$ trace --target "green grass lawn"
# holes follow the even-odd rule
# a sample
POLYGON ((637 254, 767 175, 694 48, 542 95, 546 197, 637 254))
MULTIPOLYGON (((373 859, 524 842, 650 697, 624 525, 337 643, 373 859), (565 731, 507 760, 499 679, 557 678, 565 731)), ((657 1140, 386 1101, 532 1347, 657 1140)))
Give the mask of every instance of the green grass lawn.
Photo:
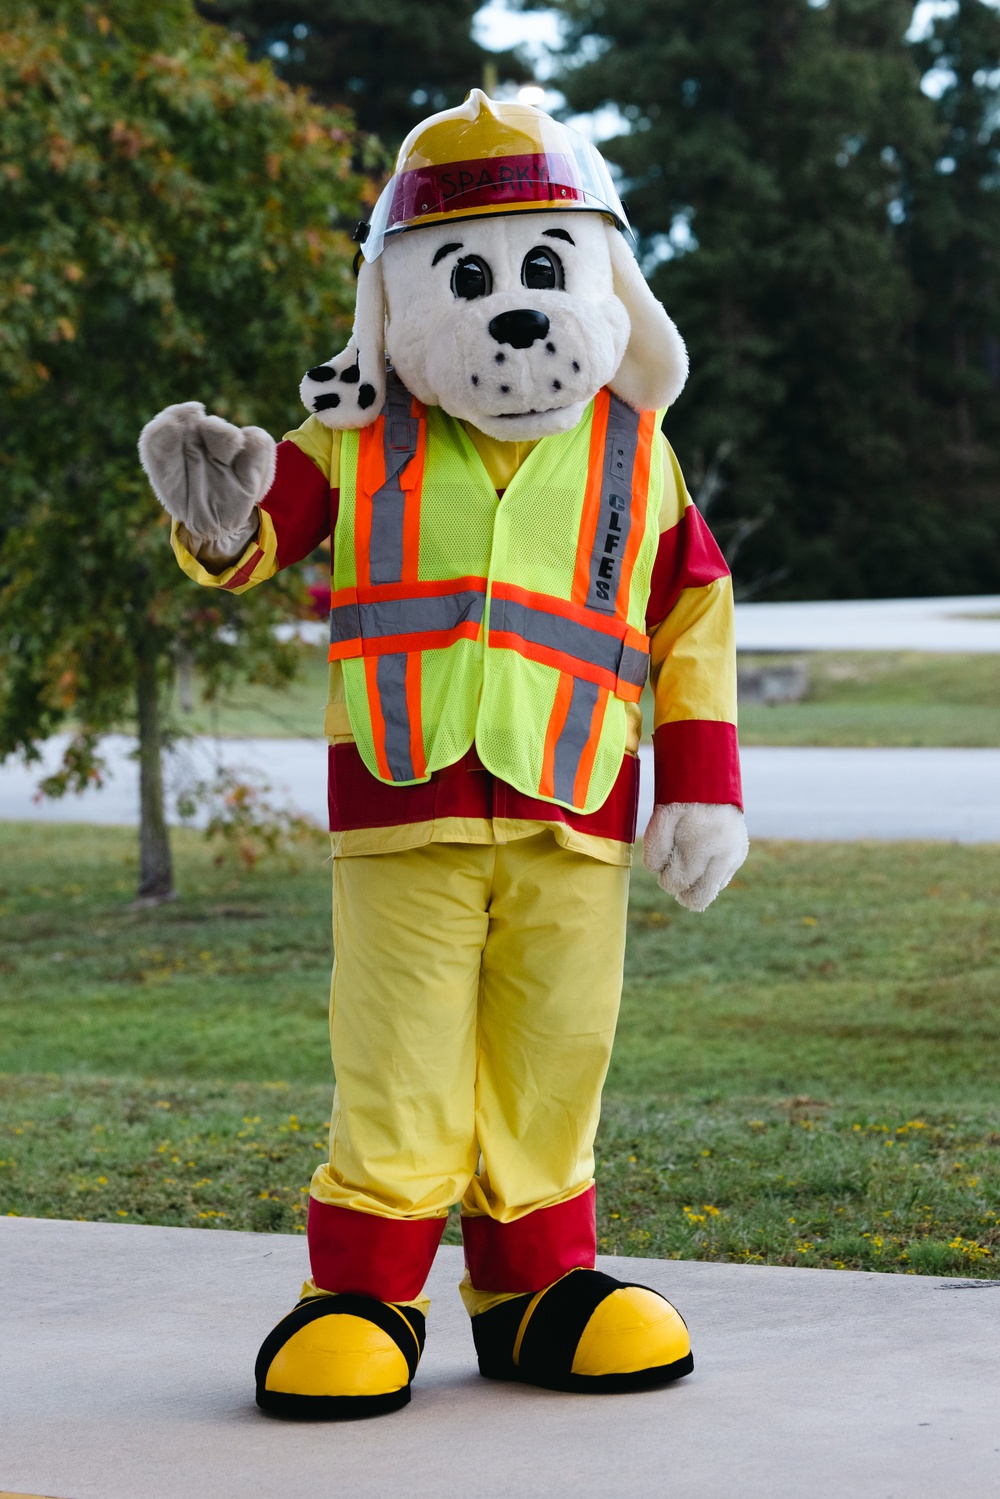
POLYGON ((176 690, 171 707, 173 722, 185 733, 218 735, 222 737, 261 737, 265 738, 322 737, 324 730, 324 715, 328 685, 328 664, 324 647, 302 647, 299 675, 285 687, 242 682, 208 702, 196 676, 193 683, 191 711, 183 711, 176 690))
MULTIPOLYGON (((868 652, 851 654, 820 653, 798 658, 808 661, 810 680, 808 695, 801 703, 774 706, 742 705, 740 713, 740 737, 744 744, 1000 746, 1000 656, 868 652)), ((174 719, 183 731, 232 737, 305 737, 322 735, 327 686, 327 665, 322 648, 304 648, 301 675, 286 689, 243 683, 211 703, 205 701, 196 682, 192 712, 182 712, 175 700, 174 719)), ((648 691, 643 705, 647 735, 653 720, 648 691)), ((788 658, 768 657, 772 663, 788 658)))
MULTIPOLYGON (((643 871, 635 875, 624 1003, 599 1142, 599 1236, 607 1251, 967 1275, 996 1275, 1000 1254, 1000 1111, 995 1086, 1000 1033, 1000 847, 758 844, 733 887, 701 918, 668 903, 643 871)), ((133 912, 134 835, 124 830, 48 824, 0 824, 0 1212, 258 1229, 301 1228, 311 1168, 323 1158, 331 1082, 326 1033, 330 878, 321 852, 304 854, 297 869, 266 861, 250 874, 219 864, 196 833, 175 835, 182 900, 153 911, 133 912)))
POLYGON ((844 746, 1000 746, 1000 656, 869 652, 848 654, 818 653, 803 658, 809 667, 809 690, 802 702, 785 705, 744 705, 740 712, 740 740, 745 744, 844 746))

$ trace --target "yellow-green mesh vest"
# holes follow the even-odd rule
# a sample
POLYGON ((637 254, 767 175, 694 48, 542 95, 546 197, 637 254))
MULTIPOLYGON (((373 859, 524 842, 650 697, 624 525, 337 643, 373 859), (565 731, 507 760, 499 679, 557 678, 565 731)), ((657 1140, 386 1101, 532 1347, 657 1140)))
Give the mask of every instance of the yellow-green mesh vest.
POLYGON ((360 754, 371 774, 392 784, 415 784, 462 757, 474 743, 484 767, 525 794, 588 813, 603 805, 621 768, 626 738, 626 700, 637 701, 647 666, 644 620, 656 550, 663 474, 655 443, 662 413, 635 413, 603 390, 571 431, 539 441, 500 499, 462 424, 438 407, 423 408, 392 375, 377 427, 343 434, 341 450, 340 501, 335 533, 330 657, 342 660, 348 714, 360 754))

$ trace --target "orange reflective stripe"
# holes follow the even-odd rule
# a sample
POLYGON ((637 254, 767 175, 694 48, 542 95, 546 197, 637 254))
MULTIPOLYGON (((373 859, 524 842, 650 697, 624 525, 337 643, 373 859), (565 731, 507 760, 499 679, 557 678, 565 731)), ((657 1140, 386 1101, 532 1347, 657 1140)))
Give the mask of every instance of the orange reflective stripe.
POLYGON ((378 658, 372 657, 364 660, 368 702, 371 719, 374 750, 380 776, 386 780, 391 780, 392 776, 386 755, 385 741, 386 731, 379 695, 377 680, 378 658))
POLYGON ((602 388, 595 398, 593 408, 587 483, 582 508, 572 598, 573 602, 582 605, 586 603, 590 580, 590 562, 599 515, 603 476, 603 458, 606 440, 610 393, 606 388, 602 388))
POLYGON ((331 592, 329 660, 340 660, 372 655, 444 648, 457 639, 478 639, 485 605, 486 578, 469 577, 422 583, 402 583, 341 589, 331 592))
POLYGON ((631 523, 629 536, 622 562, 615 608, 623 615, 627 613, 630 595, 632 574, 644 535, 648 500, 651 458, 656 430, 656 412, 644 412, 639 421, 631 490, 631 523))
POLYGON ((580 753, 574 784, 573 804, 582 806, 585 802, 602 729, 609 693, 607 689, 600 689, 592 710, 588 739, 580 753))
POLYGON ((412 397, 393 370, 389 372, 384 406, 376 422, 360 434, 355 501, 355 544, 356 588, 336 591, 331 597, 331 660, 363 656, 376 762, 383 779, 398 781, 422 779, 426 774, 421 705, 421 649, 440 648, 463 636, 478 635, 485 587, 461 590, 452 585, 428 592, 419 585, 420 518, 426 438, 425 406, 412 397))
POLYGON ((569 711, 574 689, 574 677, 568 673, 562 673, 557 684, 553 708, 550 715, 543 752, 543 765, 539 785, 539 796, 548 799, 553 799, 555 795, 555 751, 569 711))
POLYGON ((380 417, 372 427, 364 429, 360 434, 355 507, 355 568, 359 588, 370 584, 370 568, 372 509, 372 497, 384 483, 383 435, 384 417, 380 417))
POLYGON ((405 693, 409 724, 411 775, 408 779, 422 779, 426 774, 426 762, 424 753, 423 738, 421 696, 421 655, 419 651, 411 651, 406 658, 405 693))
POLYGON ((494 584, 491 602, 489 640, 490 648, 511 649, 521 655, 600 686, 626 701, 638 701, 648 673, 648 638, 619 618, 606 616, 550 595, 536 593, 508 584, 494 584))
POLYGON ((655 413, 639 414, 605 389, 595 401, 592 423, 588 476, 581 519, 572 593, 573 602, 596 612, 627 616, 632 572, 645 531, 652 441, 655 435, 655 413))
MULTIPOLYGON (((401 476, 401 482, 405 495, 402 543, 403 550, 401 576, 403 581, 413 584, 417 583, 419 575, 421 506, 426 442, 426 421, 419 420, 416 452, 401 476)), ((413 406, 414 414, 422 413, 423 409, 415 400, 413 406)))
POLYGON ((579 677, 565 673, 560 676, 547 729, 538 795, 580 807, 584 804, 602 729, 609 691, 579 677))
POLYGON ((357 637, 341 644, 331 644, 328 653, 328 661, 350 660, 362 657, 369 659, 389 654, 418 654, 424 651, 445 649, 456 641, 464 639, 475 641, 480 637, 481 625, 480 621, 466 621, 449 630, 431 630, 424 632, 408 632, 400 635, 361 639, 357 637))

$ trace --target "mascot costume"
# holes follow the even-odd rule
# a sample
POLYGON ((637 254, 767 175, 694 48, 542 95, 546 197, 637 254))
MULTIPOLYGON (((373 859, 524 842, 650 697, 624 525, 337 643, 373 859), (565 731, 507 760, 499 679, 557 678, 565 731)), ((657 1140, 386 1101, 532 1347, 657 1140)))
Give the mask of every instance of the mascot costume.
POLYGON ((594 1139, 621 993, 629 868, 636 826, 642 689, 649 678, 654 698, 655 810, 645 837, 645 863, 684 907, 703 911, 746 857, 736 736, 732 588, 725 562, 691 501, 660 424, 686 378, 685 345, 648 288, 624 236, 626 217, 602 157, 585 139, 530 106, 492 101, 476 89, 461 107, 434 115, 411 133, 361 239, 355 327, 347 350, 306 374, 300 390, 310 418, 278 444, 260 428, 237 429, 193 402, 168 407, 143 430, 139 453, 157 495, 173 518, 173 547, 182 569, 200 585, 242 593, 332 539, 328 735, 335 959, 329 1015, 336 1082, 327 1161, 313 1177, 307 1230, 312 1273, 298 1303, 265 1340, 257 1362, 257 1403, 275 1414, 333 1419, 386 1413, 406 1404, 425 1338, 426 1279, 451 1206, 460 1202, 467 1274, 461 1284, 482 1375, 569 1391, 625 1391, 665 1384, 693 1368, 687 1326, 661 1295, 595 1270, 594 1139))

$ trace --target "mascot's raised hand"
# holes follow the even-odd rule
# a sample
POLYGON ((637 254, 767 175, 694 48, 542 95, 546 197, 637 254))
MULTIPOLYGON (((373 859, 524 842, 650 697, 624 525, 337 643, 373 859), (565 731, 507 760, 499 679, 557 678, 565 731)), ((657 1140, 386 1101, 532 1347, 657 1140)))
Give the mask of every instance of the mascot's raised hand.
POLYGON ((186 402, 167 407, 143 428, 139 442, 140 458, 153 489, 165 509, 183 528, 183 540, 203 561, 222 563, 240 554, 259 529, 255 506, 271 486, 275 471, 276 442, 265 430, 252 426, 241 430, 217 416, 207 415, 201 402, 186 402))
POLYGON ((644 852, 662 887, 691 910, 704 910, 746 856, 736 726, 732 583, 724 559, 687 492, 663 425, 688 373, 684 342, 645 282, 626 238, 625 214, 601 155, 576 133, 526 105, 491 101, 476 89, 461 107, 433 116, 409 135, 362 240, 355 322, 348 348, 307 371, 300 390, 310 417, 276 446, 259 429, 236 430, 193 403, 167 408, 142 433, 142 460, 174 523, 171 541, 180 566, 199 584, 242 593, 332 539, 328 732, 336 956, 330 1008, 335 1090, 329 1158, 313 1174, 307 1227, 311 1272, 299 1303, 263 1342, 256 1369, 258 1403, 273 1414, 326 1420, 382 1414, 406 1405, 426 1334, 424 1285, 451 1206, 460 1201, 467 1273, 460 1288, 483 1376, 593 1394, 651 1388, 688 1374, 693 1360, 685 1322, 663 1295, 597 1271, 593 1142, 621 992, 629 873, 636 828, 643 686, 652 684, 655 803, 644 852))

